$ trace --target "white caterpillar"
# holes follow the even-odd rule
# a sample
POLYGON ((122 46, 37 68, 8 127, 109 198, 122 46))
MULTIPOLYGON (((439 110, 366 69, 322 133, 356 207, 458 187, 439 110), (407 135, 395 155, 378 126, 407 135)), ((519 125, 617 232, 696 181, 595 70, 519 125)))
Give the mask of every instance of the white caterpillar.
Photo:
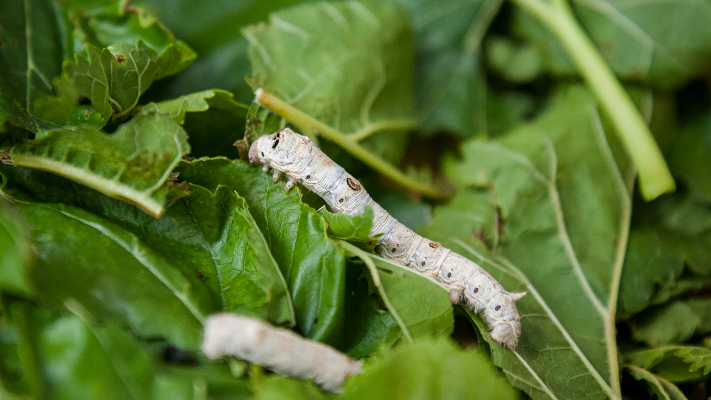
POLYGON ((322 197, 334 212, 352 216, 362 213, 367 205, 371 205, 374 213, 371 236, 380 235, 375 250, 379 255, 401 265, 407 266, 436 279, 449 289, 451 303, 458 304, 462 298, 477 313, 481 312, 491 331, 491 338, 502 345, 514 348, 520 335, 520 318, 514 303, 527 293, 509 293, 488 273, 477 264, 435 242, 418 235, 391 216, 367 194, 359 182, 314 145, 308 137, 299 135, 287 128, 270 135, 262 136, 251 145, 248 158, 252 164, 262 164, 265 172, 273 167, 275 183, 284 172, 288 177, 286 191, 298 183, 322 197))
POLYGON ((208 358, 215 359, 225 355, 230 355, 270 369, 282 375, 313 381, 325 390, 338 393, 346 379, 361 372, 362 364, 326 345, 303 338, 288 330, 276 328, 261 320, 229 313, 210 315, 205 324, 203 343, 201 349, 208 358))

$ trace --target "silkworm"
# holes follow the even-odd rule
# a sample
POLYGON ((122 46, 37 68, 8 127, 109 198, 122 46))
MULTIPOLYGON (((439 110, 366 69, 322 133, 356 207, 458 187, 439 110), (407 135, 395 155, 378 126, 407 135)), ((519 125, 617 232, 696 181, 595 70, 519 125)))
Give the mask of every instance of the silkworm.
POLYGON ((206 356, 213 359, 228 355, 268 368, 281 375, 312 381, 324 389, 336 393, 340 391, 346 379, 361 372, 362 364, 324 344, 303 338, 288 330, 274 327, 268 323, 254 318, 227 313, 211 315, 206 321, 204 329, 204 337, 201 349, 206 356))
POLYGON ((368 205, 372 207, 374 215, 371 236, 380 235, 374 250, 381 256, 395 263, 412 268, 439 281, 448 289, 451 302, 455 304, 463 301, 477 313, 481 312, 491 332, 490 337, 500 345, 515 347, 521 333, 520 317, 514 303, 524 296, 526 292, 514 293, 506 291, 503 286, 479 265, 436 242, 420 236, 391 216, 369 196, 358 181, 319 149, 308 137, 297 134, 287 128, 270 135, 262 136, 251 145, 248 158, 252 164, 262 164, 265 172, 273 168, 275 183, 284 173, 287 177, 286 190, 290 189, 298 182, 324 199, 333 212, 354 216, 363 212, 368 205))

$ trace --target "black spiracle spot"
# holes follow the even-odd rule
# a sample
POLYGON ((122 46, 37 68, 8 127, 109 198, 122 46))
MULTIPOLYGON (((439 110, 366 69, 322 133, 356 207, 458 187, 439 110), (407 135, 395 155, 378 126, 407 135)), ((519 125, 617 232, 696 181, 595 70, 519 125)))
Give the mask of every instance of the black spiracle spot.
POLYGON ((307 179, 310 179, 311 177, 310 173, 308 176, 307 174, 305 178, 307 179))
POLYGON ((424 260, 421 264, 421 266, 425 266, 425 262, 424 260))
POLYGON ((479 289, 478 287, 473 289, 473 293, 478 293, 479 289))
POLYGON ((274 142, 273 146, 272 144, 272 149, 275 149, 279 143, 279 139, 276 139, 274 142))
POLYGON ((391 252, 394 253, 396 252, 396 248, 392 248, 391 252))
POLYGON ((500 304, 499 306, 498 304, 495 308, 495 311, 499 311, 501 308, 500 304))
POLYGON ((261 152, 261 157, 264 157, 265 155, 265 153, 263 152, 261 152))
POLYGON ((344 199, 342 198, 341 197, 338 201, 340 202, 338 203, 343 203, 344 199))
POLYGON ((448 276, 446 277, 451 278, 451 274, 452 276, 451 272, 446 275, 448 276))

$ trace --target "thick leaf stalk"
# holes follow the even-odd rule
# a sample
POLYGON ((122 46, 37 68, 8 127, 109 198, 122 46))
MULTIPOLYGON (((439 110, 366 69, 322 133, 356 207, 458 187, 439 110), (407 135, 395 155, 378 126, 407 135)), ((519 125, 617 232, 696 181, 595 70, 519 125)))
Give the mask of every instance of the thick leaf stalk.
POLYGON ((565 0, 555 0, 548 2, 541 0, 511 0, 516 4, 522 6, 536 16, 558 39, 565 48, 588 85, 597 97, 598 101, 613 123, 627 152, 638 171, 641 193, 648 202, 665 193, 675 190, 675 183, 667 166, 662 154, 645 122, 627 93, 578 23, 565 0))
POLYGON ((433 199, 443 199, 447 197, 443 191, 435 186, 417 181, 411 178, 391 164, 361 146, 357 141, 307 114, 270 93, 262 89, 257 89, 255 93, 257 102, 299 127, 305 135, 310 136, 317 134, 333 142, 364 163, 405 188, 416 192, 433 199))

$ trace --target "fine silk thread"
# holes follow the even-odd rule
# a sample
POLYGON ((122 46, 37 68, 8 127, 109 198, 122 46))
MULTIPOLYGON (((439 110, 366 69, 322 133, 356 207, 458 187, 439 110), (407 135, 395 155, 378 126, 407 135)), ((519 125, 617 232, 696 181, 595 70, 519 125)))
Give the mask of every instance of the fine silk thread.
POLYGON ((205 322, 204 337, 201 349, 208 358, 213 359, 228 355, 268 368, 281 375, 312 381, 327 391, 339 393, 346 379, 361 372, 362 364, 326 345, 303 338, 288 330, 274 327, 268 323, 254 318, 228 313, 211 315, 205 322))
POLYGON ((287 177, 286 190, 290 189, 298 182, 324 199, 333 212, 354 216, 363 212, 368 204, 372 207, 374 215, 371 236, 380 235, 375 250, 380 256, 393 262, 413 269, 437 280, 447 287, 452 303, 456 304, 463 300, 477 313, 481 312, 491 332, 490 337, 501 345, 514 348, 521 333, 520 318, 515 305, 516 301, 524 296, 526 292, 514 293, 506 291, 501 284, 476 263, 444 247, 438 243, 424 238, 400 223, 371 198, 359 182, 320 150, 308 137, 300 135, 287 128, 270 135, 262 136, 251 145, 248 158, 252 164, 262 164, 264 172, 274 169, 273 179, 276 183, 284 173, 287 177))

